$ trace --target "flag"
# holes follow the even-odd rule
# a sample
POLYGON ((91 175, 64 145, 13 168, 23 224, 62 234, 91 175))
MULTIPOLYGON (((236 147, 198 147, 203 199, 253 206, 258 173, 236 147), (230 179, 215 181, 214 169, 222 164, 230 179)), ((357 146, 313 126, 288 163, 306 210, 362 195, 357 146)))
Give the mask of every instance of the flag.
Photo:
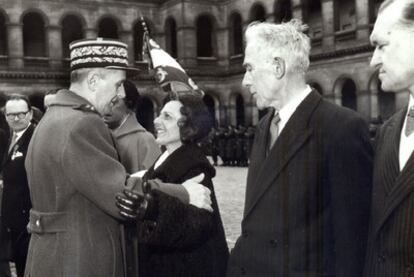
POLYGON ((202 96, 204 95, 204 93, 187 74, 180 64, 157 44, 153 39, 149 37, 148 32, 143 22, 144 28, 144 40, 143 51, 150 59, 149 63, 154 72, 154 76, 156 81, 164 91, 177 94, 182 93, 189 93, 202 96))

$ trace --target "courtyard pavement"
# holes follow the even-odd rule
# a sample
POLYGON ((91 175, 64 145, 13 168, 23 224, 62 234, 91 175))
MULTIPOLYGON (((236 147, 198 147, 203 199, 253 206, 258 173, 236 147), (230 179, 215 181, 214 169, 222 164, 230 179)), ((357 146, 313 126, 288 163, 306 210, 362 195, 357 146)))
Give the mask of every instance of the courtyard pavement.
POLYGON ((240 225, 244 207, 247 167, 226 167, 218 166, 216 169, 216 176, 213 180, 217 199, 226 235, 227 242, 230 250, 234 246, 235 242, 240 234, 241 230, 240 225))

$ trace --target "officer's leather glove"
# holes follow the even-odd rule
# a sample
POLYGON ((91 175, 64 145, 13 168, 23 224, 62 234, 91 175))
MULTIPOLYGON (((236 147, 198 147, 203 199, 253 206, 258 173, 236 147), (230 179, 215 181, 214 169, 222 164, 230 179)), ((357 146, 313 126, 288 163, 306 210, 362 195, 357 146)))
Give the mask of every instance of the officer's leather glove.
POLYGON ((153 191, 150 186, 147 182, 143 182, 142 186, 136 186, 132 189, 124 189, 123 193, 116 195, 116 204, 119 209, 120 215, 125 218, 131 220, 141 220, 146 219, 153 220, 157 217, 158 213, 158 204, 156 200, 153 196, 153 191))

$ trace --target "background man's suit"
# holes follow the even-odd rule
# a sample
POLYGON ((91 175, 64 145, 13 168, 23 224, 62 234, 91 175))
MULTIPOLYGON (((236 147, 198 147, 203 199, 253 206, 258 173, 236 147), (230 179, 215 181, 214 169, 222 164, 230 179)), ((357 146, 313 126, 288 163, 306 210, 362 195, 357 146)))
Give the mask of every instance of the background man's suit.
POLYGON ((369 213, 371 185, 372 153, 367 126, 363 119, 356 113, 323 100, 320 95, 313 91, 304 100, 293 114, 280 134, 270 153, 266 156, 268 132, 272 115, 268 114, 258 124, 248 172, 244 216, 242 222, 242 232, 231 254, 227 276, 232 277, 236 276, 331 277, 356 277, 361 275, 364 260, 369 213))
POLYGON ((399 163, 399 150, 401 131, 407 111, 407 108, 397 113, 381 127, 380 131, 377 137, 375 165, 373 184, 372 215, 368 247, 367 263, 365 270, 365 276, 374 277, 414 276, 414 161, 414 157, 412 154, 404 167, 400 172, 399 163))
POLYGON ((26 228, 29 221, 29 212, 31 208, 31 204, 30 195, 25 167, 25 159, 31 137, 35 128, 32 123, 24 132, 7 154, 4 163, 2 172, 4 185, 1 212, 1 219, 4 230, 10 236, 12 243, 12 259, 16 264, 16 269, 21 277, 23 276, 27 253, 30 237, 26 228))

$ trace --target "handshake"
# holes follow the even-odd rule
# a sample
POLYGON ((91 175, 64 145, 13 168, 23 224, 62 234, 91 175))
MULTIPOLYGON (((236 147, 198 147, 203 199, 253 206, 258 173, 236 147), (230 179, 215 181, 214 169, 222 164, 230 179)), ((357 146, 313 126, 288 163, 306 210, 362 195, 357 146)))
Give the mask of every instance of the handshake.
POLYGON ((153 196, 155 195, 154 191, 157 190, 177 198, 185 204, 189 204, 201 209, 203 209, 212 212, 210 190, 200 183, 204 179, 204 174, 202 174, 187 180, 181 184, 172 184, 160 182, 159 180, 152 180, 144 181, 140 178, 132 177, 127 180, 127 188, 123 190, 123 193, 116 194, 116 206, 118 207, 120 215, 126 219, 131 220, 156 219, 158 211, 158 198, 153 196))

